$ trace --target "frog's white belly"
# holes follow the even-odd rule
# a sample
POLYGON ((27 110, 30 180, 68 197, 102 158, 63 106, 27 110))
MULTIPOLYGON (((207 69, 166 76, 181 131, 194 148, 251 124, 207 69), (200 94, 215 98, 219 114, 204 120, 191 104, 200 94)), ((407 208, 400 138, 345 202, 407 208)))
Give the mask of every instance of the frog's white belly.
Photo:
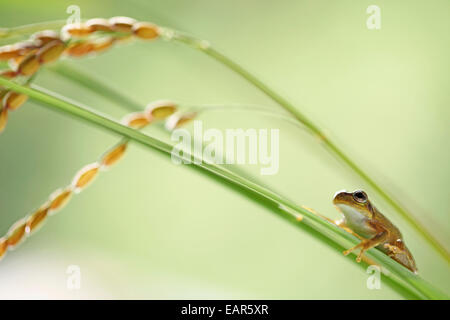
POLYGON ((376 232, 375 228, 374 230, 367 222, 370 220, 366 216, 359 211, 352 207, 344 204, 337 204, 338 207, 344 215, 345 219, 345 224, 351 229, 358 234, 366 238, 372 237, 376 232))

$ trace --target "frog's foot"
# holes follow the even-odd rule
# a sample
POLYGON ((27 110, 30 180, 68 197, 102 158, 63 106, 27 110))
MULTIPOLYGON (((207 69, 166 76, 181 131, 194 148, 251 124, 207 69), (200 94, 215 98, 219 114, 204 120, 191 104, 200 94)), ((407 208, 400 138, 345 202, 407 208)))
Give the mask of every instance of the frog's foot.
POLYGON ((390 243, 386 243, 382 246, 390 251, 389 256, 393 256, 397 254, 401 253, 405 250, 403 250, 398 247, 394 245, 388 244, 390 243))
POLYGON ((359 248, 361 248, 361 249, 356 259, 356 260, 359 264, 365 251, 369 250, 371 248, 376 246, 385 241, 386 241, 388 234, 386 231, 382 231, 370 239, 366 239, 362 240, 359 244, 343 252, 344 255, 347 255, 359 248))
POLYGON ((344 255, 346 256, 352 252, 358 249, 358 248, 362 248, 361 249, 356 259, 356 261, 359 263, 361 261, 363 253, 368 249, 365 249, 365 242, 368 240, 363 240, 362 242, 355 246, 343 252, 344 255))

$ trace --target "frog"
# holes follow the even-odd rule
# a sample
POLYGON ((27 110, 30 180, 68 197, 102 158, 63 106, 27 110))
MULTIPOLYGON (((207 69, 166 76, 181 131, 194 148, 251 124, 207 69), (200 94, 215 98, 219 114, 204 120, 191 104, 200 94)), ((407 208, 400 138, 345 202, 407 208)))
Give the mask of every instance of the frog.
POLYGON ((365 252, 373 247, 378 249, 417 275, 418 271, 416 263, 411 253, 405 244, 403 237, 399 229, 384 215, 372 204, 366 192, 362 190, 356 190, 348 193, 345 189, 334 194, 333 203, 339 211, 343 214, 343 219, 334 222, 335 224, 353 234, 361 240, 359 244, 343 252, 345 256, 356 250, 361 249, 355 261, 360 262, 365 252))

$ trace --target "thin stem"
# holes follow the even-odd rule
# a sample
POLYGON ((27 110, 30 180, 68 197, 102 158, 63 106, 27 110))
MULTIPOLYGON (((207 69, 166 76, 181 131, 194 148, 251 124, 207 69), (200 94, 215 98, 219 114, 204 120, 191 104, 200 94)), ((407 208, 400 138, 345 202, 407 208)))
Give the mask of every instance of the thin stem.
POLYGON ((91 75, 89 75, 84 72, 65 63, 59 63, 56 65, 52 66, 47 69, 51 71, 67 78, 93 91, 106 97, 110 97, 110 100, 131 111, 139 111, 143 109, 143 106, 129 97, 120 93, 120 91, 98 80, 91 75))
POLYGON ((60 20, 56 21, 53 21, 36 23, 32 24, 9 28, 0 28, 0 39, 5 39, 18 36, 22 36, 30 34, 42 30, 54 30, 59 29, 67 22, 64 20, 60 20))
POLYGON ((353 161, 333 142, 326 136, 322 130, 289 102, 252 74, 236 63, 215 49, 207 42, 174 30, 165 29, 166 39, 176 41, 187 45, 206 54, 226 66, 252 84, 287 111, 308 129, 311 133, 319 138, 327 149, 350 168, 353 172, 363 180, 375 191, 430 243, 449 263, 450 261, 450 254, 442 244, 421 224, 418 221, 403 205, 386 191, 359 166, 353 161))
MULTIPOLYGON (((193 162, 191 167, 199 170, 222 182, 227 183, 235 189, 259 199, 258 202, 269 203, 273 211, 278 212, 282 209, 285 218, 297 227, 302 227, 303 223, 308 228, 320 235, 320 239, 330 246, 335 247, 342 247, 344 243, 358 243, 357 239, 340 228, 267 188, 261 186, 228 170, 222 166, 211 163, 204 163, 192 153, 193 162), (303 218, 300 224, 299 218, 303 218)), ((58 97, 54 94, 35 86, 31 88, 21 85, 7 79, 0 77, 0 84, 20 93, 26 94, 31 98, 40 102, 53 110, 58 110, 84 121, 91 123, 158 151, 170 156, 173 149, 171 145, 133 129, 92 111, 82 106, 58 97)), ((397 283, 404 295, 406 292, 430 299, 447 299, 446 295, 418 276, 409 271, 380 251, 372 248, 367 253, 368 257, 386 268, 390 273, 389 278, 397 283)))

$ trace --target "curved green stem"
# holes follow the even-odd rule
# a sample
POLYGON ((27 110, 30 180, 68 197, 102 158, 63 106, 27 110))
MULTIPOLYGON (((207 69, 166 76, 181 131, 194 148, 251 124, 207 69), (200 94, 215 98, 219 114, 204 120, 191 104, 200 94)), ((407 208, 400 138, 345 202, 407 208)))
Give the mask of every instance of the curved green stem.
MULTIPOLYGON (((342 247, 349 242, 353 244, 358 243, 357 239, 340 228, 278 194, 230 171, 222 166, 211 163, 202 162, 200 158, 199 164, 192 163, 189 167, 198 169, 244 193, 248 193, 254 198, 259 198, 258 202, 269 203, 273 211, 277 212, 282 211, 285 218, 297 227, 307 227, 320 235, 320 239, 332 247, 342 247), (298 222, 300 217, 304 217, 302 222, 298 222)), ((170 156, 173 149, 171 145, 133 129, 92 111, 80 105, 62 99, 51 93, 36 86, 28 87, 21 85, 7 79, 0 77, 0 84, 17 92, 22 93, 54 110, 58 110, 82 120, 93 124, 141 144, 170 156)), ((409 271, 380 251, 372 248, 367 254, 368 257, 384 267, 390 272, 388 278, 395 282, 401 288, 403 294, 408 293, 420 297, 431 299, 446 299, 447 296, 418 276, 409 271)), ((191 155, 194 160, 196 155, 191 155)))
POLYGON ((0 28, 0 39, 4 39, 31 34, 38 31, 43 30, 54 30, 59 29, 67 22, 64 20, 60 20, 54 21, 43 22, 26 25, 16 27, 8 28, 0 28))
POLYGON ((174 30, 165 29, 166 39, 180 42, 204 53, 226 66, 252 84, 287 111, 296 119, 306 127, 311 133, 319 138, 327 149, 350 168, 353 172, 363 180, 375 191, 411 225, 416 230, 450 263, 450 254, 442 244, 422 225, 417 220, 403 205, 386 191, 359 166, 352 160, 333 142, 327 137, 321 129, 289 102, 252 74, 242 67, 215 49, 207 42, 174 30))
POLYGON ((140 111, 143 109, 143 105, 140 104, 127 96, 123 95, 120 91, 95 79, 92 75, 88 75, 84 72, 72 67, 65 63, 59 63, 47 69, 65 77, 95 92, 103 95, 110 98, 111 101, 122 106, 130 111, 140 111))

